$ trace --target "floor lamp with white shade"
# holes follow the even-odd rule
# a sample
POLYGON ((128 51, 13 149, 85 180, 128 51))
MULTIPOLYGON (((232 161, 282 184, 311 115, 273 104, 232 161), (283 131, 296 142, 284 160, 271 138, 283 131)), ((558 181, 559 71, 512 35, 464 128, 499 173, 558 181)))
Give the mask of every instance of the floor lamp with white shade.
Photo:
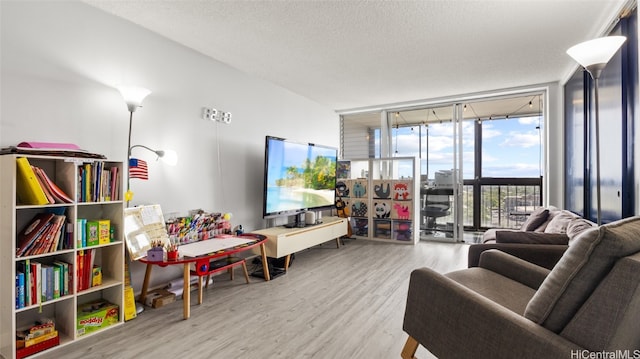
POLYGON ((601 226, 601 206, 600 171, 600 156, 599 133, 599 103, 598 80, 602 71, 613 56, 627 39, 623 36, 608 36, 591 40, 575 45, 567 50, 567 54, 571 56, 574 60, 584 67, 594 80, 595 113, 596 169, 596 190, 597 212, 597 224, 601 226))
POLYGON ((117 88, 125 101, 130 114, 129 125, 127 151, 127 186, 125 194, 125 199, 128 207, 133 195, 130 189, 130 164, 129 164, 131 153, 131 134, 133 113, 135 112, 137 108, 141 106, 142 101, 152 92, 145 88, 137 86, 118 86, 117 88))

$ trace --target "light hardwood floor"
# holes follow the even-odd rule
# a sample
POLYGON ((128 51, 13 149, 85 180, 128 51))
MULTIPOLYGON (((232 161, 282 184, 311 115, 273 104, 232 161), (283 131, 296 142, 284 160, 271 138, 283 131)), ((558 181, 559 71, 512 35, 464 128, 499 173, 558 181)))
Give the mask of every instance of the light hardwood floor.
MULTIPOLYGON (((215 277, 215 283, 205 290, 203 305, 196 305, 197 295, 192 295, 191 319, 183 320, 181 299, 167 306, 157 309, 148 308, 135 319, 121 326, 61 348, 38 358, 225 358, 324 358, 398 358, 407 336, 401 329, 410 272, 415 268, 428 266, 442 273, 466 267, 468 246, 462 243, 419 242, 416 246, 383 243, 360 240, 346 240, 344 245, 338 250, 332 242, 297 253, 288 273, 267 283, 254 277, 247 286, 239 268, 234 281, 230 281, 226 274, 215 277)), ((434 358, 421 346, 416 354, 419 359, 434 358)))

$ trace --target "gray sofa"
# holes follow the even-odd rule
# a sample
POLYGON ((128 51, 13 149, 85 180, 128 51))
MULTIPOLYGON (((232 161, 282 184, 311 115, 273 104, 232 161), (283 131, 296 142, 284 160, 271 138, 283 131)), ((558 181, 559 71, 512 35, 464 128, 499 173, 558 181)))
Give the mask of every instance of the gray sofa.
POLYGON ((409 335, 401 354, 404 359, 414 358, 418 345, 422 345, 434 355, 441 358, 571 358, 581 353, 622 350, 633 356, 640 352, 640 253, 640 216, 585 230, 572 240, 563 256, 551 271, 498 250, 486 250, 481 255, 478 266, 442 275, 427 268, 416 269, 411 274, 403 325, 404 331, 409 335))
POLYGON ((540 208, 533 212, 523 224, 520 229, 489 229, 484 233, 482 243, 471 245, 469 249, 468 267, 478 267, 481 253, 489 249, 497 249, 546 268, 551 269, 556 264, 568 247, 568 243, 583 231, 596 226, 596 224, 577 215, 567 210, 562 210, 550 206, 546 208, 540 208))

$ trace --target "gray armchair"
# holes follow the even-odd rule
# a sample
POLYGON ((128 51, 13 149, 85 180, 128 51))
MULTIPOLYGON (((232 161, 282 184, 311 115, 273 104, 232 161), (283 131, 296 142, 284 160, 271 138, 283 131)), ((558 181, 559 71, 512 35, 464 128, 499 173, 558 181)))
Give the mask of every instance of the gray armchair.
POLYGON ((414 358, 418 345, 422 345, 439 358, 569 358, 581 351, 597 352, 623 350, 633 356, 640 353, 640 252, 640 217, 634 217, 587 230, 574 239, 552 271, 497 250, 487 250, 480 255, 479 266, 441 275, 427 268, 416 269, 411 275, 403 326, 404 331, 409 335, 401 354, 404 359, 414 358))
POLYGON ((497 249, 549 269, 553 268, 568 248, 568 243, 586 230, 595 227, 596 224, 565 210, 560 210, 550 207, 549 209, 541 208, 533 212, 520 230, 494 229, 488 230, 483 237, 483 243, 471 245, 469 249, 468 266, 473 267, 478 266, 481 253, 489 249, 497 249))

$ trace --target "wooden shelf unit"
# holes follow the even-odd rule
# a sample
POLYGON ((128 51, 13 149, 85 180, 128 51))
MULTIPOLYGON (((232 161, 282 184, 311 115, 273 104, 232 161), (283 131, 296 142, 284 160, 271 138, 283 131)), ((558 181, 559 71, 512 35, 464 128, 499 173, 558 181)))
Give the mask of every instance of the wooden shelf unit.
MULTIPOLYGON (((103 299, 119 306, 118 323, 102 329, 106 331, 123 323, 124 293, 124 243, 123 239, 124 209, 122 184, 126 176, 122 162, 97 159, 34 155, 11 154, 0 156, 0 251, 0 323, 0 355, 7 359, 16 358, 16 330, 26 326, 43 317, 53 319, 59 334, 60 346, 91 336, 93 333, 80 336, 76 332, 77 308, 81 305, 94 300, 103 299), (16 309, 16 274, 18 265, 27 260, 48 264, 57 260, 66 262, 73 265, 73 284, 68 294, 58 298, 16 309), (36 214, 51 210, 64 210, 66 217, 65 221, 71 225, 74 233, 71 239, 71 247, 42 254, 16 257, 17 234, 31 222, 36 214), (19 205, 16 192, 17 176, 16 159, 20 157, 26 157, 31 164, 42 168, 55 184, 74 200, 71 204, 19 205), (106 168, 116 167, 121 175, 117 191, 119 199, 114 201, 78 202, 79 180, 79 166, 89 163, 94 163, 102 162, 106 168), (76 240, 76 223, 78 218, 101 219, 110 219, 110 224, 115 230, 113 238, 109 243, 83 248, 79 247, 76 240), (77 253, 84 249, 91 249, 95 258, 94 264, 99 265, 102 271, 102 284, 81 291, 77 290, 77 253)), ((55 346, 45 351, 56 350, 55 346)))
POLYGON ((391 243, 415 244, 419 241, 420 219, 419 165, 416 157, 396 157, 392 158, 381 158, 346 160, 342 160, 342 170, 337 180, 338 190, 338 197, 342 199, 346 207, 345 210, 350 218, 353 233, 352 237, 391 243))

